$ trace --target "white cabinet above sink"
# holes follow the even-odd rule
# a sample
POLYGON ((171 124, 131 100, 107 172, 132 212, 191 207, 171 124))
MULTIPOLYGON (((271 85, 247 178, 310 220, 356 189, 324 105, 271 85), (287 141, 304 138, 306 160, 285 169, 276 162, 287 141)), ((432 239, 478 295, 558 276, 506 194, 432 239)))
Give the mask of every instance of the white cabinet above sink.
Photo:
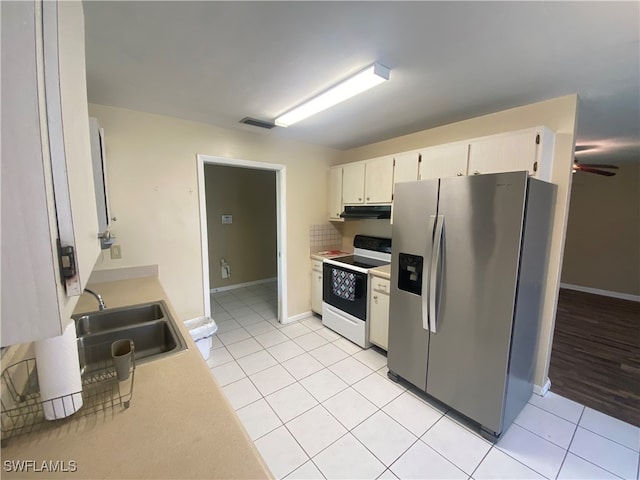
POLYGON ((84 40, 84 20, 81 2, 31 2, 1 2, 2 41, 2 135, 3 143, 1 164, 2 246, 2 346, 61 335, 100 253, 90 144, 86 84, 84 40))

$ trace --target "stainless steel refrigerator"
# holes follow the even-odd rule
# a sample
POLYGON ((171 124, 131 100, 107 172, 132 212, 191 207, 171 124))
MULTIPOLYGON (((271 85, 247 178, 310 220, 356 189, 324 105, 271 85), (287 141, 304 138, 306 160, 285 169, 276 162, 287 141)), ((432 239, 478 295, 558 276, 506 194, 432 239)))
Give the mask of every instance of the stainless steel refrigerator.
POLYGON ((529 178, 526 171, 446 178, 396 184, 394 196, 388 354, 389 376, 402 378, 480 425, 483 435, 495 440, 507 429, 531 396, 537 340, 544 293, 543 284, 546 269, 556 189, 555 185, 529 178))

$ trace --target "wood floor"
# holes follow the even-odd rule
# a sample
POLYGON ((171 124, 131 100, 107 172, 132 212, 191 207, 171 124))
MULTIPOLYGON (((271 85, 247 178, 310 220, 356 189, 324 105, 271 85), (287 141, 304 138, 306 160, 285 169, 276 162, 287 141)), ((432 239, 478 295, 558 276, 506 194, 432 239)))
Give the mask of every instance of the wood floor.
POLYGON ((629 423, 640 426, 640 303, 569 290, 560 289, 549 375, 552 391, 556 393, 629 423))

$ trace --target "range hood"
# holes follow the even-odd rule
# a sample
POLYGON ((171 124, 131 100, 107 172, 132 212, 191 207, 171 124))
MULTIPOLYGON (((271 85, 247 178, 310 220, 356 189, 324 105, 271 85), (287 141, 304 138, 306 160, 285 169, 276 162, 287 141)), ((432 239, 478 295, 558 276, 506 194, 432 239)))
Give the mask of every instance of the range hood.
POLYGON ((346 219, 390 219, 391 215, 391 205, 362 205, 360 206, 345 206, 343 213, 340 214, 340 217, 346 219))

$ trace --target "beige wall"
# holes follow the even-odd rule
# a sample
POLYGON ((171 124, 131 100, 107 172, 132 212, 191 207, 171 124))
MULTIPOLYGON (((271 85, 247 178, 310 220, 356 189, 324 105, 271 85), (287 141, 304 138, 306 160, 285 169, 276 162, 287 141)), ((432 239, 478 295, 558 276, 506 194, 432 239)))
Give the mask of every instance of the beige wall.
POLYGON ((200 123, 106 106, 90 105, 90 115, 97 117, 105 131, 108 179, 112 214, 118 218, 112 229, 122 247, 122 260, 110 260, 108 250, 96 266, 97 270, 141 265, 158 264, 160 279, 178 314, 184 319, 203 315, 204 305, 196 155, 200 154, 286 165, 286 174, 288 315, 293 316, 310 310, 309 246, 308 229, 310 224, 325 223, 328 215, 327 204, 328 165, 336 163, 339 151, 296 142, 280 140, 266 134, 228 130, 200 123))
POLYGON ((640 295, 640 164, 622 164, 615 177, 608 177, 585 173, 577 173, 573 178, 562 279, 564 283, 614 292, 635 295, 640 295))
POLYGON ((539 386, 543 386, 546 381, 551 350, 562 261, 569 201, 578 101, 576 94, 516 108, 431 129, 350 150, 344 153, 338 163, 344 163, 472 138, 542 125, 547 126, 556 133, 555 158, 551 181, 558 186, 556 206, 554 217, 542 321, 534 381, 539 386))
POLYGON ((209 250, 209 271, 211 288, 233 285, 276 277, 277 273, 277 262, 276 173, 272 171, 205 164, 205 179, 207 218, 207 230, 209 250), (231 267, 231 277, 223 279, 221 273, 221 261, 222 257, 231 267), (220 217, 224 214, 233 215, 233 224, 222 224, 220 217))

